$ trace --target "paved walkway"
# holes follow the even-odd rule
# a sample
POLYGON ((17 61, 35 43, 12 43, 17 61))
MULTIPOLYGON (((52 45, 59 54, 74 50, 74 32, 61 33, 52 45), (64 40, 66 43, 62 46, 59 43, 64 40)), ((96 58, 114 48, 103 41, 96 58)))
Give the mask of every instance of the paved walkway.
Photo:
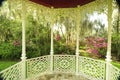
POLYGON ((90 80, 81 76, 77 76, 72 74, 64 74, 66 73, 62 74, 58 73, 60 74, 51 74, 47 75, 47 74, 39 77, 39 80, 90 80))

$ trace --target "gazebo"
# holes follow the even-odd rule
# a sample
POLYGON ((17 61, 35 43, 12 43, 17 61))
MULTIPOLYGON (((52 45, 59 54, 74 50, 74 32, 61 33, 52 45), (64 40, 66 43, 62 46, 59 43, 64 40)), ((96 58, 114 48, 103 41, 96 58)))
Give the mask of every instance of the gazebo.
MULTIPOLYGON (((3 79, 4 80, 39 80, 39 76, 42 75, 46 74, 63 73, 69 73, 73 74, 77 76, 82 76, 88 79, 89 80, 118 80, 118 79, 120 75, 120 69, 117 68, 111 64, 111 40, 112 20, 112 1, 114 0, 19 0, 15 0, 22 4, 21 9, 23 10, 22 13, 22 54, 21 61, 18 63, 0 72, 0 74, 3 79), (106 61, 95 60, 95 59, 79 56, 79 35, 80 29, 79 31, 80 23, 80 22, 82 19, 83 14, 88 11, 92 12, 101 8, 101 6, 107 6, 108 10, 108 14, 107 12, 108 18, 108 42, 106 56, 106 61), (51 44, 50 55, 37 57, 38 58, 26 59, 26 43, 25 36, 26 18, 25 14, 27 10, 26 9, 26 3, 28 3, 31 5, 36 5, 43 10, 43 13, 46 17, 51 26, 51 44), (60 16, 66 16, 76 20, 76 34, 77 38, 76 43, 76 50, 75 54, 77 55, 54 55, 54 49, 53 44, 54 46, 53 33, 53 28, 56 19, 59 20, 60 16)), ((12 0, 8 0, 9 2, 12 0)), ((67 80, 69 79, 65 79, 63 80, 67 80)))

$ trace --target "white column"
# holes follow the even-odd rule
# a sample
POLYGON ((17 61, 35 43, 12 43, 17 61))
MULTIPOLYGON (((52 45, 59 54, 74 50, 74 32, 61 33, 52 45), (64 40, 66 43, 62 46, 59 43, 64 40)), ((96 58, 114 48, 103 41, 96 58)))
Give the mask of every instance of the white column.
POLYGON ((79 69, 78 70, 79 63, 78 65, 79 61, 79 58, 78 60, 79 56, 79 33, 80 29, 79 31, 80 27, 79 29, 80 25, 80 14, 79 16, 80 12, 79 7, 81 6, 78 6, 76 19, 76 21, 77 19, 76 24, 77 29, 76 27, 77 31, 76 29, 77 33, 76 37, 77 35, 76 46, 76 75, 78 75, 79 69))
MULTIPOLYGON (((50 24, 51 30, 51 44, 50 57, 51 55, 50 68, 52 74, 53 70, 53 60, 54 48, 53 50, 54 46, 53 48, 54 44, 53 46, 53 39, 54 41, 53 36, 53 31, 54 21, 53 17, 54 19, 53 14, 49 15, 51 16, 51 24, 50 22, 51 26, 50 24)), ((51 11, 52 13, 54 12, 52 11, 51 11)), ((53 11, 53 6, 52 9, 53 11)))
POLYGON ((22 0, 22 58, 21 56, 22 62, 22 79, 20 80, 25 80, 26 76, 26 50, 25 37, 25 24, 26 26, 25 22, 26 24, 25 20, 26 22, 25 17, 25 7, 26 9, 25 4, 25 0, 22 0))
POLYGON ((112 0, 108 0, 108 42, 107 49, 106 62, 106 80, 111 80, 109 79, 110 73, 110 69, 111 55, 111 37, 112 23, 112 0))

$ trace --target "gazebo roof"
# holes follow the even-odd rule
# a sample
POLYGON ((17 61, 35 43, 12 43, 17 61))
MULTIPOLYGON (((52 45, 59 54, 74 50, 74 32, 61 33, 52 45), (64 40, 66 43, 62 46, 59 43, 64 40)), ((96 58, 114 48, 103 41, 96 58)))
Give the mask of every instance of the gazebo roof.
POLYGON ((47 7, 61 8, 73 8, 78 6, 79 4, 81 6, 91 2, 95 0, 29 0, 31 1, 41 5, 43 5, 47 7))

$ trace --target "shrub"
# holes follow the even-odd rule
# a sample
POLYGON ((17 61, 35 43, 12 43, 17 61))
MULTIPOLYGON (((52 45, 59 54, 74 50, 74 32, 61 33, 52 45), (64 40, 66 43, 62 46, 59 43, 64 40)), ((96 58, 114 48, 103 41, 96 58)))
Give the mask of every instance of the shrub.
POLYGON ((26 57, 29 58, 27 59, 36 57, 40 56, 38 49, 32 46, 27 45, 26 48, 26 57))
POLYGON ((11 60, 20 59, 21 53, 21 45, 17 46, 15 46, 11 43, 4 43, 6 42, 0 44, 0 59, 11 60))
POLYGON ((87 48, 88 46, 87 51, 87 52, 92 54, 93 56, 100 57, 105 57, 107 46, 106 39, 104 38, 99 38, 101 37, 97 38, 93 37, 88 37, 87 39, 86 37, 87 48))
POLYGON ((115 34, 113 34, 112 37, 112 49, 111 47, 112 51, 112 57, 113 55, 115 60, 119 60, 120 62, 120 48, 119 50, 120 46, 120 36, 119 36, 115 34))
POLYGON ((59 42, 55 42, 54 49, 54 53, 57 54, 71 54, 71 55, 75 54, 75 48, 74 50, 73 46, 62 44, 59 42))

